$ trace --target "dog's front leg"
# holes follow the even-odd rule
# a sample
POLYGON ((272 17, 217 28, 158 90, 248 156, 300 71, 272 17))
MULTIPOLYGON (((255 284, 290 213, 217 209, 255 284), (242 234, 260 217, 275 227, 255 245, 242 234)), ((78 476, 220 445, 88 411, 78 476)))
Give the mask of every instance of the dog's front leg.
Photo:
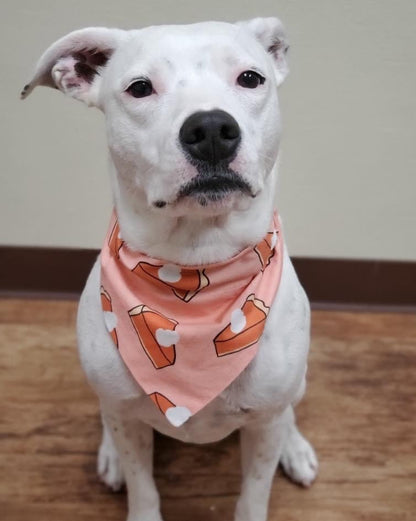
POLYGON ((135 418, 131 419, 117 413, 102 410, 103 420, 110 431, 120 458, 125 477, 128 495, 128 514, 127 521, 162 521, 160 510, 160 498, 153 477, 153 429, 135 418))
POLYGON ((244 426, 240 432, 240 436, 242 463, 242 485, 241 494, 237 503, 235 521, 266 521, 271 487, 280 456, 287 434, 287 411, 279 417, 273 417, 268 421, 258 422, 244 426))

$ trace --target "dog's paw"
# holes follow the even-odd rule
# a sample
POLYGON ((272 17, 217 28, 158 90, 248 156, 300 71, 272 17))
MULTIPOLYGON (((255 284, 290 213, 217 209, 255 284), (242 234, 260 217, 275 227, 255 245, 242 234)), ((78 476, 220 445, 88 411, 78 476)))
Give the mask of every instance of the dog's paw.
POLYGON ((115 492, 120 490, 125 482, 124 474, 121 465, 120 459, 112 441, 107 438, 103 440, 99 449, 97 463, 97 471, 100 478, 105 484, 115 492))
POLYGON ((314 450, 310 443, 301 435, 295 426, 290 431, 281 455, 280 462, 286 475, 295 482, 305 487, 309 487, 316 478, 318 471, 318 461, 314 450))

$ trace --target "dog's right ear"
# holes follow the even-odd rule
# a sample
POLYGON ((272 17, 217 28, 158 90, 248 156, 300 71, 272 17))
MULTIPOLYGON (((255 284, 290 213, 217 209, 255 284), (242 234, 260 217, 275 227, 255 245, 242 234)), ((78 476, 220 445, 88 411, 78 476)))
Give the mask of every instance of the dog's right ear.
POLYGON ((24 87, 21 93, 21 99, 25 99, 36 86, 47 86, 55 88, 74 98, 84 102, 90 106, 98 106, 98 95, 101 79, 100 75, 114 51, 126 37, 127 31, 98 27, 96 28, 88 28, 75 31, 60 39, 48 48, 38 61, 33 79, 24 87))
POLYGON ((286 33, 282 23, 278 18, 274 17, 264 18, 260 17, 249 20, 237 22, 237 25, 251 33, 259 42, 264 48, 267 53, 272 57, 275 67, 277 87, 283 82, 288 73, 287 52, 289 48, 287 41, 286 33))

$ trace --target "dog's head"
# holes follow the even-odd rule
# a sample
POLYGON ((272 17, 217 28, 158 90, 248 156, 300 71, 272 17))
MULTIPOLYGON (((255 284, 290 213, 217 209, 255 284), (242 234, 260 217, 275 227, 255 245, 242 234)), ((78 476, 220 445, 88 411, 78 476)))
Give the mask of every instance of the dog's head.
POLYGON ((120 182, 133 197, 136 192, 155 211, 177 216, 188 214, 217 215, 245 206, 261 192, 276 160, 280 135, 280 118, 277 89, 287 74, 286 52, 288 47, 281 22, 275 18, 259 18, 235 24, 211 22, 180 26, 159 26, 130 31, 102 28, 89 28, 73 32, 53 44, 40 59, 34 77, 22 92, 23 99, 38 85, 54 87, 74 98, 101 109, 105 114, 110 151, 120 182))

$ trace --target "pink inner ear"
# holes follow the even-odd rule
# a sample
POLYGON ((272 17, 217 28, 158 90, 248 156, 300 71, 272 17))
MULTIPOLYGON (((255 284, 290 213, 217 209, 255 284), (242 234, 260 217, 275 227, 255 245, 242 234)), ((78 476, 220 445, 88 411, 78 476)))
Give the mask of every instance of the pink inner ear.
POLYGON ((64 92, 72 95, 76 97, 80 97, 88 91, 94 75, 95 75, 95 71, 89 72, 85 75, 85 71, 78 71, 81 62, 77 61, 73 56, 68 56, 58 60, 52 69, 51 74, 58 89, 64 92))

